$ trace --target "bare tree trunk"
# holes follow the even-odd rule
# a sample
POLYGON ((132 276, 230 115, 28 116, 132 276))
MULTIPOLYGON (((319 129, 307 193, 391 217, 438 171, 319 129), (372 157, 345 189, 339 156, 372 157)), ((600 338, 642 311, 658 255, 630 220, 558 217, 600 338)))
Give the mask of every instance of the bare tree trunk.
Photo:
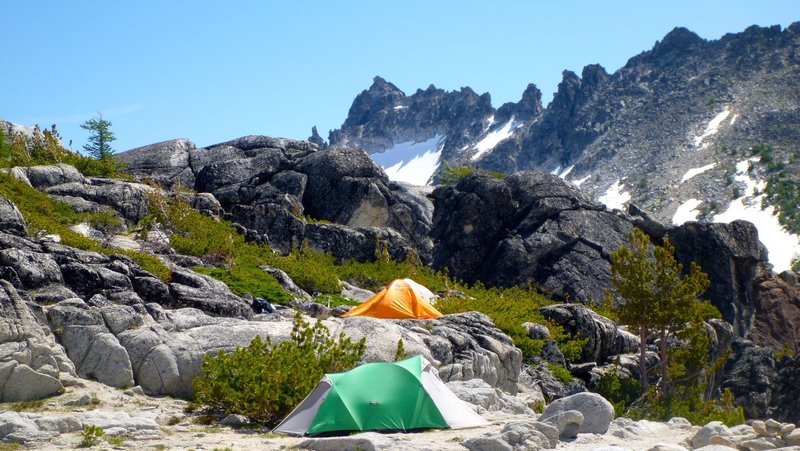
POLYGON ((641 324, 640 329, 640 353, 639 360, 640 380, 640 384, 643 390, 647 389, 649 384, 647 374, 646 351, 647 326, 641 324))
POLYGON ((659 382, 659 386, 663 395, 665 398, 669 396, 668 373, 667 336, 667 328, 662 326, 660 332, 659 352, 661 361, 660 363, 661 367, 661 378, 659 382))

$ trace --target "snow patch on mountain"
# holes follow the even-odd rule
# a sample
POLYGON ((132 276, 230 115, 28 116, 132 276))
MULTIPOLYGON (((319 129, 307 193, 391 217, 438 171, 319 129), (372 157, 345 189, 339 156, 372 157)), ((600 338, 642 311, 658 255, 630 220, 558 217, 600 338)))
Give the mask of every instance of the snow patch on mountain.
POLYGON ((717 114, 707 125, 703 133, 700 135, 694 138, 694 147, 706 148, 708 144, 702 142, 707 138, 717 133, 719 129, 720 124, 729 116, 731 112, 728 106, 723 111, 717 114), (703 144, 701 147, 701 142, 703 144))
MULTIPOLYGON (((483 139, 478 142, 475 146, 476 153, 472 156, 472 160, 475 161, 495 147, 498 144, 502 141, 510 137, 513 133, 513 131, 521 125, 520 123, 515 123, 515 119, 513 115, 508 122, 501 127, 492 132, 488 133, 483 139)), ((493 115, 490 121, 494 121, 493 115)))
POLYGON ((588 175, 580 179, 572 181, 571 183, 576 186, 579 187, 591 177, 591 175, 588 175))
POLYGON ((675 225, 680 225, 686 222, 692 221, 696 221, 700 213, 696 208, 703 202, 697 199, 691 198, 686 201, 677 208, 675 214, 673 215, 672 222, 675 225))
POLYGON ((562 171, 562 167, 558 166, 553 170, 550 173, 559 177, 562 179, 566 179, 567 175, 574 169, 575 165, 572 165, 562 171))
POLYGON ((624 186, 618 178, 608 189, 604 195, 599 197, 598 200, 610 209, 623 209, 625 203, 631 200, 631 196, 628 192, 624 191, 624 186))
POLYGON ((383 152, 370 154, 372 158, 383 168, 390 180, 406 182, 415 185, 427 185, 439 165, 439 159, 444 145, 445 135, 437 135, 432 138, 422 142, 410 141, 396 144, 383 152))
POLYGON ((688 180, 702 173, 714 168, 718 164, 713 163, 702 167, 695 168, 688 170, 683 176, 680 182, 681 184, 688 180))
POLYGON ((780 223, 772 205, 762 209, 762 202, 765 196, 763 193, 765 185, 763 181, 756 180, 749 176, 748 171, 750 164, 757 162, 759 158, 751 158, 737 163, 735 181, 746 184, 745 195, 732 201, 725 211, 712 217, 714 222, 728 223, 738 219, 749 221, 755 225, 758 230, 759 239, 767 247, 769 254, 769 260, 777 273, 791 268, 791 260, 800 254, 800 236, 789 233, 780 223))

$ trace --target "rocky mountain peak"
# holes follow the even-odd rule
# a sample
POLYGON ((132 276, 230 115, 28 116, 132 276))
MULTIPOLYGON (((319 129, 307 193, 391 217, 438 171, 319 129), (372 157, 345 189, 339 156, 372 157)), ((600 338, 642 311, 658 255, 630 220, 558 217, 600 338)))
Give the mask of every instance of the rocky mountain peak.
POLYGON ((314 144, 315 144, 321 148, 326 148, 327 144, 324 140, 319 134, 316 126, 312 126, 312 131, 311 135, 308 139, 308 141, 314 144))
POLYGON ((389 96, 393 96, 397 95, 402 96, 406 96, 403 92, 393 84, 387 81, 383 78, 379 76, 375 76, 373 79, 373 83, 366 92, 374 98, 383 98, 389 96))
POLYGON ((581 77, 581 90, 584 97, 588 98, 593 93, 602 87, 610 78, 610 76, 602 66, 598 64, 592 64, 584 67, 581 77))
POLYGON ((657 41, 650 53, 650 57, 654 60, 659 59, 672 59, 690 53, 699 49, 706 41, 695 33, 683 27, 677 27, 670 31, 661 41, 657 41))
POLYGON ((398 88, 377 75, 373 80, 373 83, 369 89, 362 91, 355 99, 351 107, 345 122, 345 126, 357 126, 362 125, 373 119, 383 110, 388 107, 397 106, 406 95, 398 88))
POLYGON ((510 102, 506 103, 499 108, 495 117, 495 121, 499 123, 503 123, 509 120, 513 116, 516 121, 522 122, 535 120, 541 115, 543 110, 541 98, 542 96, 541 92, 535 84, 530 83, 523 92, 521 100, 517 103, 510 102))
MULTIPOLYGON (((799 159, 792 156, 800 142, 797 125, 800 121, 800 93, 791 87, 800 85, 800 25, 793 24, 786 28, 753 26, 741 32, 728 34, 717 40, 706 40, 686 28, 674 28, 651 48, 628 60, 625 66, 610 75, 600 64, 587 64, 579 74, 566 70, 551 103, 542 109, 540 91, 530 83, 518 103, 507 103, 495 110, 488 94, 478 95, 468 88, 450 92, 437 89, 419 90, 399 103, 372 103, 372 119, 360 123, 359 97, 341 129, 334 132, 331 144, 361 146, 384 168, 396 168, 388 173, 390 178, 416 184, 432 183, 434 173, 448 164, 467 164, 508 174, 529 169, 554 173, 574 183, 614 209, 635 203, 663 222, 678 224, 692 220, 711 222, 760 218, 763 190, 752 190, 747 183, 765 183, 770 175, 767 163, 758 167, 750 149, 766 144, 774 149, 773 161, 788 166, 787 173, 796 174, 799 159), (748 163, 760 170, 747 173, 748 163)), ((791 246, 768 242, 770 258, 779 270, 788 268, 792 252, 800 255, 800 235, 785 235, 791 246)), ((759 227, 765 240, 778 236, 764 227, 771 223, 779 230, 777 214, 764 216, 759 227)))
POLYGON ((568 70, 562 71, 562 81, 559 83, 557 91, 553 98, 552 103, 547 107, 550 109, 561 111, 568 114, 572 111, 581 85, 581 79, 573 72, 568 70))

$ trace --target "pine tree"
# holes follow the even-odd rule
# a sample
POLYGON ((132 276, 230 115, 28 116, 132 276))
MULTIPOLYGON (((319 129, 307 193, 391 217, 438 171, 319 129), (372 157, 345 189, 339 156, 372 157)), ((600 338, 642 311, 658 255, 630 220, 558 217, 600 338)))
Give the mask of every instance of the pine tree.
POLYGON ((110 130, 111 122, 103 119, 102 115, 98 112, 98 117, 85 121, 80 127, 91 132, 88 143, 82 147, 91 155, 96 159, 103 160, 110 158, 114 152, 110 145, 112 141, 116 140, 114 133, 110 130))
POLYGON ((650 330, 659 332, 659 353, 661 360, 661 376, 660 387, 666 396, 669 391, 669 356, 667 346, 668 339, 688 327, 696 327, 711 315, 708 304, 697 299, 709 287, 709 279, 697 264, 693 263, 688 274, 683 275, 683 267, 674 257, 674 246, 665 238, 663 246, 654 246, 651 254, 650 238, 639 229, 634 229, 629 236, 630 248, 623 246, 612 252, 612 280, 616 293, 622 302, 615 303, 615 310, 622 323, 638 328, 640 341, 640 384, 645 390, 648 384, 646 361, 646 343, 650 330))

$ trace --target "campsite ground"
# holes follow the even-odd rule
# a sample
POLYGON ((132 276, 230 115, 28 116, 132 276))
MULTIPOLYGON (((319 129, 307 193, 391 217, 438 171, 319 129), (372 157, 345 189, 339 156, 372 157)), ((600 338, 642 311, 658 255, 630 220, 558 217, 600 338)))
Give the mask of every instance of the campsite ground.
MULTIPOLYGON (((95 449, 216 450, 275 450, 295 447, 307 439, 274 434, 258 429, 238 429, 207 423, 200 414, 186 412, 187 402, 170 398, 154 398, 139 394, 131 395, 92 381, 80 380, 79 384, 68 388, 66 394, 46 400, 41 406, 35 406, 24 414, 36 417, 61 417, 96 412, 107 417, 151 419, 151 426, 137 429, 136 421, 129 421, 128 430, 117 438, 111 438, 112 431, 102 438, 95 449), (65 405, 88 396, 92 400, 83 406, 65 405)), ((495 412, 489 412, 483 415, 492 424, 482 428, 455 430, 436 430, 414 433, 377 434, 373 433, 350 435, 350 439, 365 438, 386 449, 421 450, 465 450, 461 443, 470 438, 498 432, 509 422, 532 420, 529 416, 511 415, 495 412)), ((621 446, 630 450, 646 450, 659 443, 679 444, 696 430, 671 427, 660 423, 637 424, 633 427, 622 427, 612 423, 612 428, 606 435, 582 434, 575 441, 559 443, 557 449, 583 451, 613 446, 621 446)), ((81 431, 59 434, 46 441, 36 443, 34 448, 53 450, 79 447, 82 439, 81 431)), ((338 449, 337 445, 332 446, 316 449, 338 449)))

